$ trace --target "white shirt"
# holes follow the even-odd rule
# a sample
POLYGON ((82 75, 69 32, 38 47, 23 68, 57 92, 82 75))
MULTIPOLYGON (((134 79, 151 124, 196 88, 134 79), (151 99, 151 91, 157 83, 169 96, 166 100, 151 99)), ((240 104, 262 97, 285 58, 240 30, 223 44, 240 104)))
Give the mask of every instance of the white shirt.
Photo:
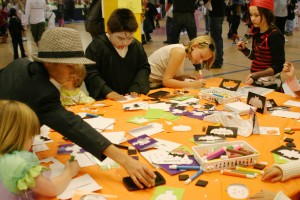
POLYGON ((44 0, 27 0, 25 8, 25 13, 27 20, 28 18, 29 24, 37 24, 41 22, 45 22, 46 5, 46 1, 44 0))

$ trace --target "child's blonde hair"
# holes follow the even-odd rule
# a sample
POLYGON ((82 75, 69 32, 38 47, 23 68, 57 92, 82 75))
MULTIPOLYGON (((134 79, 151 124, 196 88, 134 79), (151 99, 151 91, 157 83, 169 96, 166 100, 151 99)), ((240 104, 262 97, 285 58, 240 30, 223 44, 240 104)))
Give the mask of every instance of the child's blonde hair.
POLYGON ((40 133, 40 124, 38 119, 36 115, 26 104, 13 100, 0 100, 0 155, 6 153, 11 153, 16 150, 21 150, 29 140, 40 133))
POLYGON ((76 65, 75 67, 74 65, 75 72, 76 76, 75 74, 74 83, 74 87, 77 88, 81 86, 84 79, 86 75, 86 70, 84 65, 76 65))
POLYGON ((199 48, 209 48, 212 52, 212 57, 206 61, 205 62, 204 60, 202 64, 204 68, 208 69, 212 66, 215 59, 215 51, 216 53, 215 43, 213 39, 209 36, 203 35, 205 36, 199 36, 191 40, 185 47, 185 52, 189 54, 191 54, 192 50, 192 47, 196 44, 200 45, 199 46, 199 48))

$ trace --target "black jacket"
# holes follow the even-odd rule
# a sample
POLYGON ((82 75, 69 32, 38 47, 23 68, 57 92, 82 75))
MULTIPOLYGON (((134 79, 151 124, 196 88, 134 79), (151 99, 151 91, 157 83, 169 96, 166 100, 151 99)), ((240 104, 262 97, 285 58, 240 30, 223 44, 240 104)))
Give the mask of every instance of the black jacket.
POLYGON ((60 98, 60 91, 50 82, 48 73, 41 63, 31 62, 25 59, 17 59, 4 68, 0 70, 0 99, 8 99, 21 101, 33 109, 39 118, 41 125, 45 124, 69 139, 101 160, 102 160, 106 157, 101 153, 112 143, 94 129, 88 124, 82 120, 82 118, 68 111, 61 105, 60 98))

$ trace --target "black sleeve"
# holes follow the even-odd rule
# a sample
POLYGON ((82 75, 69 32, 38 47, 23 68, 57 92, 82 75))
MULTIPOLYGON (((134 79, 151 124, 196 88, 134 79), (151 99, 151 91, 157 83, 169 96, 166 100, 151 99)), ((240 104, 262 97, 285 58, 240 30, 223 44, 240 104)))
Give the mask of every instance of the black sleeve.
POLYGON ((284 50, 285 41, 284 37, 279 31, 275 31, 271 33, 268 39, 268 45, 269 45, 273 61, 272 67, 274 71, 274 74, 280 73, 282 71, 284 62, 285 62, 285 48, 284 50))

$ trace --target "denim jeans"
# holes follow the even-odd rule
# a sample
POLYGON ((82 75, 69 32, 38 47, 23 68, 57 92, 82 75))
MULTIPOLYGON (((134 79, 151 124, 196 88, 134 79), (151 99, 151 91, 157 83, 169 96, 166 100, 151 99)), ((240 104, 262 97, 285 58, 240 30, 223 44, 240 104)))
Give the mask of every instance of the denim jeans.
POLYGON ((190 40, 191 40, 197 37, 197 29, 195 20, 194 13, 180 13, 174 12, 173 15, 173 21, 172 33, 171 42, 172 44, 176 44, 179 43, 179 39, 180 33, 183 28, 185 28, 188 34, 190 40))
POLYGON ((224 65, 223 64, 223 45, 222 30, 222 26, 224 18, 225 17, 210 17, 210 34, 215 43, 216 47, 216 58, 213 65, 220 66, 224 65))
POLYGON ((286 20, 286 32, 293 32, 294 26, 294 20, 286 20))

